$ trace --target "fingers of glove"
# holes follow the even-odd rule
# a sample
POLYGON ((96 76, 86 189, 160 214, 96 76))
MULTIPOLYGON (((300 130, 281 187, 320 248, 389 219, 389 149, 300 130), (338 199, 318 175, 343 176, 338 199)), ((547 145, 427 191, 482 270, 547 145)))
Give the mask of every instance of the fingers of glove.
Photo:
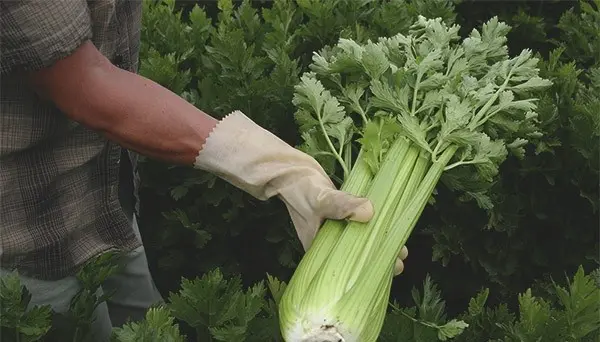
POLYGON ((403 246, 398 256, 401 260, 405 260, 408 256, 408 250, 406 246, 403 246))
POLYGON ((373 217, 373 207, 369 199, 357 197, 345 192, 337 190, 321 191, 315 203, 307 205, 293 205, 287 201, 284 201, 292 220, 297 234, 302 244, 305 251, 309 248, 324 219, 331 219, 338 220, 347 219, 360 222, 367 222, 373 217))
POLYGON ((405 265, 403 261, 407 258, 408 254, 408 250, 406 246, 403 246, 395 262, 394 269, 394 276, 397 276, 401 274, 404 270, 405 265))
POLYGON ((395 262, 394 269, 394 276, 397 276, 401 274, 404 270, 404 262, 399 258, 397 258, 395 262))
POLYGON ((333 190, 325 193, 320 200, 322 213, 324 217, 337 220, 346 219, 359 222, 368 222, 373 216, 374 211, 372 203, 366 198, 357 197, 345 192, 337 190, 333 190))

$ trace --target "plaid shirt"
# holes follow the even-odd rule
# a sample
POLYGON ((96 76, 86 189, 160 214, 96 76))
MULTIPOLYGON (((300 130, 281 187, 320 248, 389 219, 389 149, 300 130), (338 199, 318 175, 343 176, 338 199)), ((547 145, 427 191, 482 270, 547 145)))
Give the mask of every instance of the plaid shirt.
MULTIPOLYGON (((140 0, 10 0, 0 2, 1 18, 0 163, 0 249, 2 268, 16 269, 22 274, 42 279, 56 279, 71 275, 86 261, 102 252, 113 249, 129 250, 141 245, 131 226, 130 218, 120 199, 123 179, 131 184, 132 173, 129 164, 126 173, 120 169, 120 157, 129 155, 115 143, 69 119, 51 103, 40 100, 25 83, 22 72, 49 66, 71 53, 89 38, 103 54, 121 68, 132 71, 137 69, 142 7, 140 0)), ((131 158, 135 169, 135 158, 131 158)))

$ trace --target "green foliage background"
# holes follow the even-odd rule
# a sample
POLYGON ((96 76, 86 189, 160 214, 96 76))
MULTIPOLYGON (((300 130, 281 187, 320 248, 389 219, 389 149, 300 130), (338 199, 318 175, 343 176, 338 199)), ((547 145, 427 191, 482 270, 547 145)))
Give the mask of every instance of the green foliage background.
MULTIPOLYGON (((239 108, 257 122, 293 145, 299 142, 298 130, 293 118, 292 93, 300 73, 306 69, 313 51, 336 42, 340 36, 361 40, 406 31, 418 14, 443 17, 446 22, 461 24, 463 34, 495 15, 513 27, 509 37, 511 52, 531 47, 543 57, 542 76, 553 79, 555 86, 541 101, 540 112, 544 124, 554 132, 523 160, 511 159, 504 165, 492 199, 495 208, 488 215, 471 203, 463 203, 440 187, 436 205, 428 209, 408 244, 410 252, 406 273, 395 283, 399 300, 406 299, 405 293, 430 273, 445 292, 452 294, 449 308, 462 305, 482 286, 492 286, 495 300, 503 301, 537 281, 574 272, 578 266, 595 267, 598 262, 598 104, 593 88, 588 95, 582 94, 600 60, 600 27, 597 5, 591 2, 547 1, 511 2, 423 0, 415 1, 300 1, 217 2, 199 2, 198 6, 187 1, 147 7, 144 23, 141 72, 187 98, 204 111, 219 117, 239 108), (582 102, 578 98, 595 97, 582 102)), ((148 162, 144 167, 143 227, 160 289, 176 289, 180 275, 193 276, 219 266, 225 274, 242 274, 244 283, 249 284, 264 278, 265 271, 286 280, 301 254, 284 207, 276 201, 259 202, 210 175, 148 162)))
MULTIPOLYGON (((599 115, 597 74, 600 61, 600 21, 597 2, 583 1, 461 1, 429 0, 407 1, 298 1, 211 2, 198 2, 199 7, 186 1, 171 3, 172 7, 158 6, 146 11, 141 72, 191 100, 201 109, 218 117, 238 108, 258 122, 294 146, 300 141, 291 103, 293 87, 310 61, 312 52, 346 37, 361 41, 378 36, 405 32, 418 14, 441 17, 462 26, 464 34, 495 15, 513 27, 509 37, 511 53, 530 48, 542 56, 542 76, 554 80, 555 86, 541 99, 540 114, 544 125, 553 132, 522 160, 513 158, 504 165, 492 199, 495 208, 488 214, 440 188, 436 205, 428 208, 408 243, 410 254, 405 274, 395 282, 393 295, 401 304, 410 305, 409 289, 420 284, 428 273, 446 295, 448 312, 460 312, 471 297, 484 286, 490 288, 490 302, 518 306, 515 295, 533 285, 542 287, 550 279, 574 273, 580 264, 591 270, 598 265, 598 157, 599 115)), ((243 284, 249 285, 264 278, 265 272, 287 280, 301 254, 285 209, 276 201, 260 203, 212 176, 185 169, 166 167, 150 161, 143 169, 145 184, 143 204, 144 231, 159 287, 166 291, 179 287, 179 276, 195 276, 218 266, 227 275, 242 275, 243 284)))
MULTIPOLYGON (((591 341, 599 339, 600 307, 599 237, 600 37, 600 1, 350 0, 207 1, 145 0, 140 73, 162 84, 218 119, 236 108, 292 145, 300 143, 292 102, 293 88, 311 60, 312 53, 345 37, 360 41, 407 31, 419 14, 462 25, 462 35, 496 15, 513 27, 508 39, 511 54, 528 47, 541 56, 541 76, 555 82, 539 101, 540 120, 549 134, 526 151, 526 158, 511 158, 503 165, 490 199, 478 199, 494 206, 488 213, 440 185, 435 204, 427 208, 408 243, 409 253, 405 273, 394 281, 391 310, 382 333, 381 341, 433 341, 456 335, 462 330, 459 319, 470 325, 455 341, 591 341)), ((276 303, 302 254, 285 207, 278 201, 259 202, 212 175, 145 159, 142 165, 141 228, 154 279, 170 306, 149 311, 146 321, 117 330, 118 341, 180 341, 187 340, 210 341, 279 341, 276 303)), ((27 320, 24 313, 10 321, 11 330, 27 320)), ((20 292, 18 284, 8 281, 4 286, 17 296, 20 292)))

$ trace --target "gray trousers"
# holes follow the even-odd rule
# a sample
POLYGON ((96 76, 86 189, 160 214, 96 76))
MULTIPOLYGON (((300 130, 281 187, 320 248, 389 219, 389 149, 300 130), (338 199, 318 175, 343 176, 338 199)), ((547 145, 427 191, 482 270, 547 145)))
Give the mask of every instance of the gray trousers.
MULTIPOLYGON (((114 295, 107 301, 98 306, 95 311, 91 334, 98 342, 109 342, 113 327, 120 327, 129 320, 142 320, 149 306, 162 301, 162 297, 156 288, 150 274, 143 245, 129 253, 125 258, 125 264, 123 269, 112 277, 108 278, 99 291, 114 291, 114 295)), ((30 305, 50 305, 54 311, 61 313, 67 312, 70 302, 80 288, 79 284, 74 275, 58 280, 48 281, 31 278, 20 275, 21 282, 31 293, 32 297, 30 305)), ((11 271, 0 268, 0 276, 8 275, 11 271)), ((132 224, 140 236, 135 217, 132 224)))

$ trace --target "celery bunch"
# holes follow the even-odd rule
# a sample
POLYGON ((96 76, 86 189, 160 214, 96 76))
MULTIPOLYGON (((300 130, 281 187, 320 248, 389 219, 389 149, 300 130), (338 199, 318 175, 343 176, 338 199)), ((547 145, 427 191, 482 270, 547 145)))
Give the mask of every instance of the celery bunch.
MULTIPOLYGON (((298 109, 296 116, 303 133, 303 150, 312 155, 330 172, 337 164, 343 171, 342 189, 369 198, 373 203, 376 215, 368 224, 330 220, 325 223, 295 272, 280 302, 280 325, 285 341, 306 341, 367 342, 376 341, 385 317, 396 257, 407 240, 443 175, 447 185, 476 199, 483 208, 490 206, 485 194, 486 185, 491 183, 509 152, 521 157, 525 155, 525 145, 542 134, 538 131, 534 93, 549 86, 550 82, 538 76, 537 60, 528 49, 513 57, 509 56, 505 39, 510 27, 493 18, 461 41, 458 26, 446 26, 441 20, 419 17, 407 35, 400 34, 361 44, 349 39, 340 39, 337 45, 314 54, 311 71, 303 75, 296 89, 294 103, 298 109)), ((457 331, 465 327, 457 324, 457 331)))

